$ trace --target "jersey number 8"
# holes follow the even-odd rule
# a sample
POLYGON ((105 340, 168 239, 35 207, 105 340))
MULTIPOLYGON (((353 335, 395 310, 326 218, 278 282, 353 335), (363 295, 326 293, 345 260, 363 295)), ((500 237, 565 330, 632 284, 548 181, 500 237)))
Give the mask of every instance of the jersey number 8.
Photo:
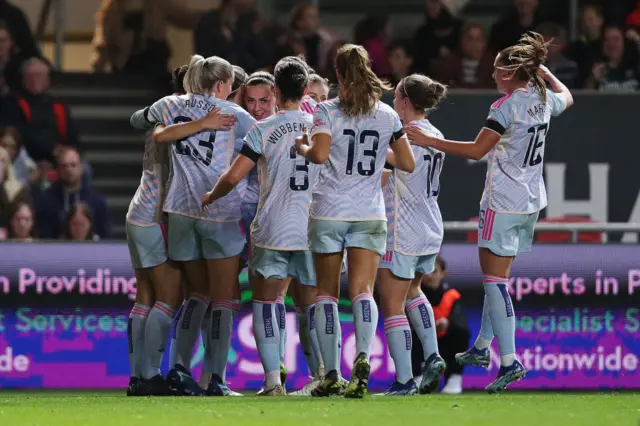
MULTIPOLYGON (((176 141, 176 152, 181 155, 189 155, 201 162, 206 166, 210 165, 212 161, 213 151, 213 147, 216 137, 216 131, 210 131, 208 140, 197 139, 200 147, 206 148, 204 158, 197 149, 193 149, 188 145, 183 144, 188 138, 184 138, 176 141)), ((191 118, 183 116, 174 117, 173 123, 175 124, 191 122, 191 118)))

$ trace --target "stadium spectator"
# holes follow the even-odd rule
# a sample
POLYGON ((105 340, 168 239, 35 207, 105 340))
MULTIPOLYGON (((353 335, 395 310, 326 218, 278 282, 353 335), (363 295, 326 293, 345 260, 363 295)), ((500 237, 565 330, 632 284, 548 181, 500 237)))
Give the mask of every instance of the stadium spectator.
POLYGON ((110 227, 108 206, 105 197, 91 188, 87 182, 83 180, 83 169, 78 152, 71 148, 65 148, 59 151, 57 160, 58 168, 58 180, 36 198, 36 213, 39 238, 58 238, 64 233, 64 221, 73 205, 79 202, 85 202, 91 209, 94 220, 95 233, 102 239, 110 237, 110 227))
POLYGON ((354 38, 355 44, 363 46, 368 52, 371 62, 371 68, 377 76, 382 76, 390 74, 390 67, 387 56, 387 48, 392 32, 391 23, 388 15, 368 15, 356 24, 354 30, 354 38))
POLYGON ((576 62, 567 58, 564 54, 566 38, 566 30, 558 24, 551 22, 547 22, 539 25, 536 31, 542 35, 548 45, 548 53, 546 65, 553 74, 569 88, 578 88, 580 81, 578 66, 576 62))
POLYGON ((604 29, 603 38, 603 47, 601 61, 593 65, 591 75, 587 80, 586 87, 592 89, 597 89, 601 91, 636 91, 640 86, 640 73, 636 62, 630 52, 626 51, 624 34, 621 28, 614 26, 610 26, 604 29))
POLYGON ((413 64, 414 60, 412 50, 412 44, 408 41, 402 40, 398 40, 391 43, 388 48, 388 60, 390 67, 390 74, 384 77, 395 87, 401 80, 411 74, 413 64))
POLYGON ((327 54, 333 42, 334 37, 326 30, 320 27, 319 13, 318 6, 311 3, 299 3, 294 6, 292 13, 292 19, 290 25, 291 31, 298 35, 302 40, 305 46, 306 53, 305 57, 308 64, 314 69, 324 69, 327 54))
POLYGON ((240 66, 248 72, 264 67, 273 66, 276 60, 273 56, 273 39, 269 37, 265 21, 253 8, 254 0, 223 0, 219 8, 206 13, 200 19, 194 32, 194 42, 196 53, 205 57, 216 56, 223 57, 231 63, 240 66))
POLYGON ((473 23, 467 23, 462 26, 459 50, 445 58, 439 58, 433 61, 430 67, 430 76, 454 88, 476 89, 491 88, 495 86, 492 75, 494 56, 486 51, 486 39, 484 29, 481 25, 473 23))
POLYGON ((496 53, 509 46, 517 44, 521 36, 528 31, 532 31, 540 24, 540 18, 538 12, 539 0, 514 0, 514 6, 510 12, 496 23, 494 25, 491 31, 489 46, 492 51, 496 53))
POLYGON ((595 5, 589 5, 582 8, 580 16, 580 23, 581 33, 579 38, 569 46, 567 54, 569 58, 573 60, 578 64, 580 75, 580 87, 584 85, 591 72, 592 64, 600 57, 602 50, 602 31, 604 23, 604 19, 601 9, 595 5))
POLYGON ((29 155, 35 162, 44 161, 54 162, 55 154, 60 145, 75 147, 78 145, 78 135, 75 122, 70 115, 68 107, 53 96, 48 91, 50 87, 49 68, 47 64, 38 58, 31 58, 25 62, 22 68, 23 85, 24 89, 23 93, 12 96, 4 102, 2 120, 5 125, 17 128, 23 139, 23 144, 29 155))
POLYGON ((24 56, 15 48, 9 25, 4 21, 0 21, 0 96, 5 96, 11 90, 19 90, 21 86, 21 82, 20 69, 21 65, 24 60, 24 56))
POLYGON ((345 39, 337 39, 333 44, 329 50, 326 59, 325 64, 325 69, 321 70, 322 75, 326 77, 331 84, 337 84, 337 79, 335 70, 334 65, 334 61, 338 50, 347 43, 345 39))
POLYGON ((456 50, 459 44, 460 32, 463 22, 453 16, 441 0, 426 0, 425 4, 426 8, 426 13, 425 22, 417 31, 414 37, 414 46, 415 68, 417 72, 427 73, 430 61, 436 58, 442 58, 446 57, 456 50))
POLYGON ((23 185, 16 178, 9 153, 4 148, 0 147, 0 240, 5 239, 10 222, 10 213, 12 204, 22 201, 31 202, 31 196, 27 187, 23 185))
POLYGON ((40 57, 41 55, 31 31, 28 21, 23 11, 18 7, 5 0, 0 0, 0 19, 4 20, 8 26, 9 32, 12 36, 13 42, 17 51, 24 57, 40 57))
POLYGON ((65 230, 63 235, 63 239, 69 241, 96 241, 100 238, 94 233, 93 226, 93 218, 91 208, 85 203, 80 202, 72 205, 67 215, 65 222, 65 230))
MULTIPOLYGON (((461 296, 457 290, 448 287, 445 281, 447 274, 446 261, 439 255, 436 260, 434 273, 422 275, 422 289, 433 308, 437 331, 439 352, 447 364, 447 368, 445 372, 445 385, 441 392, 447 394, 460 394, 462 390, 462 381, 463 367, 458 364, 455 359, 455 354, 466 350, 471 336, 460 300, 461 296)), ((421 345, 414 344, 412 348, 412 363, 414 370, 414 376, 421 374, 420 366, 424 358, 421 345)), ((417 337, 414 332, 413 340, 417 342, 417 337)))
POLYGON ((185 3, 178 0, 103 0, 102 5, 96 16, 96 27, 93 41, 95 52, 92 66, 95 72, 104 72, 109 68, 113 71, 121 71, 156 76, 164 76, 167 72, 171 52, 166 39, 167 27, 171 25, 186 29, 192 29, 200 19, 201 13, 190 9, 185 3))
POLYGON ((12 163, 16 177, 23 185, 28 186, 33 182, 37 180, 38 170, 35 162, 31 159, 22 145, 21 136, 15 128, 8 127, 0 130, 0 146, 6 149, 8 153, 12 163))
POLYGON ((10 225, 8 231, 8 240, 18 242, 31 242, 35 239, 34 214, 31 204, 23 201, 20 201, 13 203, 10 215, 10 225))
POLYGON ((627 25, 632 28, 639 29, 640 29, 640 0, 637 3, 636 8, 626 16, 626 24, 627 25))

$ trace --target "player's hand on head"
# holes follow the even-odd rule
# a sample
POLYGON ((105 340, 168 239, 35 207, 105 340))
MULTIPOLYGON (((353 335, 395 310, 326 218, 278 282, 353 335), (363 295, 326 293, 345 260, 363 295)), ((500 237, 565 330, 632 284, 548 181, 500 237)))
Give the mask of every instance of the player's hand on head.
POLYGON ((540 65, 539 69, 538 70, 538 75, 544 79, 546 79, 551 73, 549 69, 544 65, 540 65))
POLYGON ((231 114, 221 113, 221 107, 216 107, 208 114, 202 118, 203 124, 207 129, 220 130, 227 130, 236 124, 236 118, 231 114))

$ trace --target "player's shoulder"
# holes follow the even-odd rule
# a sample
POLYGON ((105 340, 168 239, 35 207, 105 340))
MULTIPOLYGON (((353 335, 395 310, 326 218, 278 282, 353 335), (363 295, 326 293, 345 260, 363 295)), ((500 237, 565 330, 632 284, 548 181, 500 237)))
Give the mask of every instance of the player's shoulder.
POLYGON ((335 98, 329 99, 325 101, 318 104, 317 107, 317 111, 322 110, 329 113, 330 112, 339 112, 340 110, 340 102, 338 98, 337 97, 335 98))
POLYGON ((422 129, 430 136, 438 138, 444 138, 444 136, 442 132, 436 127, 435 127, 428 119, 418 120, 417 125, 422 129))
POLYGON ((318 106, 318 101, 317 103, 314 99, 307 95, 305 95, 302 99, 300 105, 300 109, 305 112, 311 114, 313 114, 316 110, 318 106))
POLYGON ((161 98, 155 102, 155 105, 160 106, 176 104, 178 104, 181 100, 180 96, 187 96, 185 95, 181 95, 171 94, 173 95, 168 95, 161 98))
POLYGON ((235 103, 224 99, 216 99, 214 102, 215 106, 221 108, 225 113, 240 114, 248 114, 242 107, 235 103))
POLYGON ((310 126, 313 124, 313 115, 310 113, 301 110, 299 113, 298 117, 303 121, 310 126))
POLYGON ((377 114, 375 115, 382 114, 388 116, 394 117, 398 115, 397 114, 393 108, 389 105, 381 101, 378 101, 376 108, 377 110, 377 114))

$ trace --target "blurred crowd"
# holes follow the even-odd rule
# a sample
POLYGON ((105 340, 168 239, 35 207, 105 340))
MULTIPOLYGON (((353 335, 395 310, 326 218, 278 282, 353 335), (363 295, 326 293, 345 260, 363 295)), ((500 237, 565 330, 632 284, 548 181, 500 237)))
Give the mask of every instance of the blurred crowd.
MULTIPOLYGON (((640 0, 606 0, 582 4, 579 16, 580 37, 569 41, 566 26, 546 19, 540 10, 539 0, 513 0, 512 8, 490 28, 457 17, 448 10, 443 0, 425 0, 424 22, 412 36, 396 37, 389 15, 370 15, 355 24, 351 41, 364 46, 371 55, 374 72, 394 83, 414 72, 424 73, 455 88, 475 89, 494 88, 492 77, 493 60, 497 51, 516 42, 522 33, 532 30, 540 33, 550 42, 547 67, 569 87, 608 91, 634 91, 640 88, 640 0)), ((50 64, 41 56, 24 13, 16 5, 0 0, 0 239, 27 241, 37 238, 50 239, 93 240, 110 236, 109 215, 106 199, 92 187, 91 168, 81 158, 79 133, 68 106, 50 93, 50 64)), ((169 25, 192 30, 196 54, 221 56, 248 71, 272 68, 279 58, 288 55, 304 55, 311 67, 334 82, 333 58, 338 48, 347 42, 322 24, 322 18, 316 5, 308 2, 296 2, 286 26, 268 21, 256 11, 254 0, 223 0, 221 6, 208 12, 190 10, 178 0, 105 0, 97 15, 92 66, 95 72, 130 73, 163 76, 167 71, 171 53, 166 37, 169 25)))
MULTIPOLYGON (((640 85, 640 2, 636 0, 603 0, 582 5, 579 18, 580 37, 576 40, 569 40, 566 26, 546 19, 540 9, 539 0, 514 0, 511 9, 490 28, 454 16, 448 9, 444 0, 425 0, 424 22, 413 36, 409 34, 396 34, 391 25, 391 14, 367 16, 355 24, 352 41, 366 47, 372 59, 374 71, 394 83, 412 72, 425 73, 456 88, 494 88, 491 76, 493 60, 497 51, 516 42, 525 31, 537 31, 551 42, 547 66, 570 87, 603 90, 637 90, 640 85)), ((220 8, 204 13, 186 8, 177 0, 105 0, 98 17, 94 43, 96 48, 95 71, 136 72, 150 74, 167 68, 171 53, 165 36, 169 25, 193 30, 195 52, 206 57, 213 55, 221 56, 249 71, 261 69, 269 70, 282 55, 303 54, 311 66, 327 78, 334 79, 332 60, 334 52, 346 42, 323 26, 316 2, 298 2, 291 12, 287 27, 270 22, 255 11, 255 0, 223 0, 220 8)))

